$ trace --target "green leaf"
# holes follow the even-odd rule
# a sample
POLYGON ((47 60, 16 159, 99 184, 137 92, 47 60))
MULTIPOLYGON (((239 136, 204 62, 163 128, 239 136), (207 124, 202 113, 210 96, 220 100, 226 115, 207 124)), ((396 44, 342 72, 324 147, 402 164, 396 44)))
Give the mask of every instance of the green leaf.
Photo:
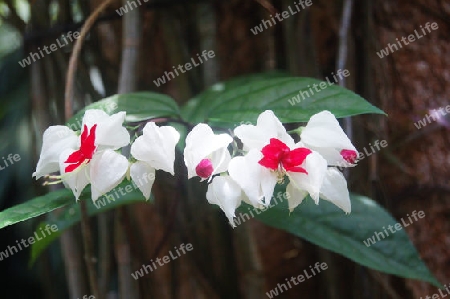
POLYGON ((7 209, 0 212, 0 229, 5 227, 11 225, 36 217, 49 212, 56 209, 64 206, 70 203, 76 201, 71 190, 65 189, 61 189, 47 194, 42 196, 37 197, 26 202, 7 209))
POLYGON ((69 126, 73 129, 80 129, 85 110, 90 109, 100 109, 109 114, 113 114, 123 110, 127 113, 126 118, 126 122, 138 122, 153 118, 164 117, 178 117, 180 113, 177 103, 170 97, 166 95, 152 92, 136 92, 138 93, 121 94, 117 94, 94 103, 87 106, 71 118, 67 124, 69 126))
MULTIPOLYGON (((429 282, 438 287, 441 286, 420 258, 418 253, 408 237, 404 229, 392 233, 388 230, 389 236, 367 247, 364 242, 374 236, 375 232, 384 232, 384 228, 399 222, 374 201, 364 196, 351 195, 352 211, 349 215, 345 215, 339 208, 325 200, 320 201, 319 205, 315 205, 312 199, 308 198, 291 213, 289 214, 286 201, 280 203, 259 214, 253 212, 254 216, 267 225, 284 230, 303 238, 319 246, 340 254, 360 264, 379 271, 407 278, 417 279, 429 282)), ((421 218, 417 218, 419 223, 413 222, 412 224, 405 218, 405 225, 420 225, 421 218)), ((249 214, 248 206, 237 209, 243 213, 249 214)))
POLYGON ((183 110, 184 117, 191 121, 208 121, 212 123, 238 123, 242 121, 248 121, 255 122, 259 114, 265 110, 272 110, 282 122, 306 122, 314 114, 324 110, 330 110, 337 118, 369 113, 385 114, 384 112, 372 105, 361 97, 353 92, 337 85, 311 78, 290 77, 280 74, 277 76, 239 80, 216 84, 195 98, 183 110), (192 105, 198 108, 193 110, 192 105), (313 87, 317 86, 317 91, 313 87))
POLYGON ((287 73, 275 71, 277 72, 272 72, 253 74, 238 77, 222 82, 216 83, 203 92, 191 99, 182 107, 181 112, 183 119, 194 123, 203 122, 207 119, 212 106, 217 105, 217 98, 224 93, 231 91, 241 86, 254 82, 258 82, 267 79, 273 78, 288 77, 287 73))
MULTIPOLYGON (((140 191, 129 181, 124 181, 111 191, 97 200, 95 206, 90 197, 90 191, 81 196, 81 200, 86 200, 88 213, 91 216, 95 215, 100 213, 123 205, 146 201, 140 191), (127 190, 132 190, 128 192, 127 190)), ((41 228, 45 227, 47 225, 57 225, 58 231, 39 240, 32 244, 29 266, 32 266, 41 253, 66 230, 79 222, 81 218, 80 211, 80 207, 79 203, 74 203, 67 207, 64 212, 57 216, 57 218, 42 222, 38 226, 35 231, 37 235, 41 228)))

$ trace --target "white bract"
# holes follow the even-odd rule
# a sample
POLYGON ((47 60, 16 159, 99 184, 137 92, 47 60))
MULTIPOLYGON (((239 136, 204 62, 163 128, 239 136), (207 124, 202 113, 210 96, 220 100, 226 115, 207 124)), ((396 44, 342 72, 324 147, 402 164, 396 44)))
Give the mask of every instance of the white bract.
POLYGON ((340 126, 338 121, 332 113, 328 111, 323 111, 312 116, 307 124, 303 129, 300 136, 302 144, 307 147, 318 152, 320 154, 326 159, 329 166, 351 167, 355 165, 354 163, 358 155, 356 149, 340 126))
POLYGON ((114 151, 129 144, 130 138, 128 131, 122 125, 125 118, 125 112, 120 112, 110 116, 101 110, 94 109, 86 111, 83 118, 81 135, 77 136, 75 132, 64 126, 51 126, 44 133, 42 149, 36 170, 33 174, 37 179, 43 176, 59 170, 64 184, 72 189, 74 195, 77 200, 85 187, 90 183, 93 202, 100 196, 113 189, 122 181, 128 169, 128 160, 122 155, 114 151))
POLYGON ((210 127, 206 124, 200 123, 193 128, 186 138, 186 146, 184 150, 184 159, 188 172, 188 179, 198 175, 202 180, 209 179, 214 175, 226 171, 231 157, 227 147, 233 140, 231 136, 227 134, 222 134, 216 135, 210 127))
POLYGON ((225 214, 228 219, 230 224, 235 227, 233 219, 235 216, 235 210, 240 206, 242 197, 241 190, 239 186, 231 177, 227 176, 218 176, 213 179, 211 184, 209 184, 206 196, 207 199, 210 204, 215 204, 219 206, 225 214))
POLYGON ((72 149, 76 148, 79 143, 79 138, 76 133, 66 126, 57 125, 59 126, 51 126, 44 131, 43 137, 43 141, 41 150, 40 157, 37 164, 36 171, 31 175, 37 179, 38 179, 45 175, 55 172, 59 171, 59 157, 62 152, 67 149, 72 149))
POLYGON ((234 157, 229 163, 228 172, 230 176, 239 186, 243 191, 252 205, 257 208, 261 208, 265 205, 269 205, 277 181, 277 177, 272 175, 270 170, 260 165, 258 162, 263 156, 261 152, 255 149, 251 149, 245 156, 234 157))
POLYGON ((162 170, 171 174, 174 175, 175 147, 179 140, 181 134, 172 127, 168 126, 159 127, 153 122, 148 122, 143 129, 143 134, 135 140, 131 147, 131 155, 138 161, 132 164, 130 168, 130 175, 147 200, 149 199, 152 186, 155 179, 155 170, 162 170), (144 177, 145 183, 141 182, 144 177))
POLYGON ((256 125, 244 124, 239 126, 234 129, 234 133, 242 142, 244 146, 244 150, 256 149, 260 150, 270 142, 270 139, 275 138, 286 144, 287 146, 291 148, 295 146, 294 140, 286 131, 283 125, 271 110, 266 110, 258 116, 256 125))
POLYGON ((338 121, 332 113, 328 111, 323 111, 312 116, 307 124, 303 129, 300 135, 302 144, 307 147, 313 149, 319 153, 327 160, 328 166, 320 193, 320 197, 333 203, 347 213, 351 213, 351 204, 346 180, 342 173, 334 166, 345 167, 354 167, 358 157, 358 153, 350 140, 340 126, 338 121))

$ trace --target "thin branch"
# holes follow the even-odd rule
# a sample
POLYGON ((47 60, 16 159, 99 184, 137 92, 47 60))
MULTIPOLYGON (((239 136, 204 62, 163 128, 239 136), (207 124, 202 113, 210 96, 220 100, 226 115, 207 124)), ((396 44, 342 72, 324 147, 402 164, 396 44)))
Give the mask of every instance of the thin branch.
POLYGON ((157 118, 150 119, 146 122, 164 123, 169 123, 171 122, 180 124, 184 126, 190 131, 194 126, 193 124, 183 120, 184 119, 172 118, 159 117, 157 118))
MULTIPOLYGON (((344 0, 342 11, 342 15, 340 23, 339 34, 339 38, 338 55, 336 63, 336 70, 345 69, 347 65, 348 51, 348 35, 351 24, 352 14, 353 0, 344 0)), ((337 290, 339 284, 336 273, 328 272, 326 274, 327 283, 330 287, 326 290, 328 298, 338 298, 339 296, 337 290)), ((346 117, 344 120, 344 129, 349 138, 352 139, 353 131, 351 117, 346 117)), ((320 248, 320 255, 322 259, 324 259, 331 264, 331 268, 336 265, 336 260, 332 258, 331 253, 320 248)), ((346 78, 341 78, 339 85, 345 88, 346 84, 346 78)), ((344 174, 347 178, 349 174, 347 169, 344 170, 344 174)))
MULTIPOLYGON (((347 64, 348 50, 348 35, 351 24, 353 0, 345 0, 344 2, 339 32, 339 42, 338 57, 336 65, 337 70, 345 68, 347 64)), ((352 134, 352 124, 350 118, 344 118, 346 132, 351 140, 352 134)), ((346 85, 346 78, 341 78, 343 79, 339 81, 339 85, 345 87, 346 85)))
MULTIPOLYGON (((133 10, 123 16, 122 51, 122 56, 121 67, 119 77, 118 93, 121 94, 136 91, 137 87, 139 71, 139 56, 140 52, 142 31, 141 28, 141 15, 139 10, 133 10)), ((128 0, 125 0, 121 3, 125 6, 128 0)))
POLYGON ((105 0, 102 4, 97 7, 94 11, 88 18, 81 29, 80 35, 75 44, 72 54, 70 58, 68 71, 66 79, 65 98, 65 117, 67 121, 73 115, 72 105, 74 78, 76 71, 77 66, 77 62, 81 49, 84 40, 87 34, 91 28, 95 23, 102 11, 110 5, 114 0, 105 0))
MULTIPOLYGON (((122 94, 136 91, 138 82, 139 68, 139 60, 142 36, 141 21, 141 11, 136 9, 125 14, 122 20, 122 58, 119 79, 118 93, 122 94)), ((132 249, 130 245, 131 232, 127 232, 126 228, 127 226, 127 207, 121 207, 116 211, 116 224, 115 228, 116 246, 116 253, 118 268, 120 298, 135 299, 139 298, 139 291, 138 284, 130 275, 133 261, 131 253, 132 249)), ((123 0, 122 3, 125 6, 128 0, 123 0)), ((128 149, 122 149, 123 155, 128 149)))
MULTIPOLYGON (((338 57, 336 65, 337 70, 341 69, 345 69, 347 64, 348 50, 348 35, 351 24, 353 0, 345 0, 343 6, 342 15, 339 32, 339 42, 338 57)), ((351 141, 353 134, 353 130, 352 121, 350 117, 346 117, 344 120, 344 129, 351 141)), ((346 78, 342 78, 339 82, 339 86, 346 87, 346 78)), ((348 171, 345 171, 345 175, 348 176, 348 171)))
MULTIPOLYGON (((217 28, 218 26, 215 12, 213 4, 205 4, 197 6, 197 25, 200 38, 199 44, 201 49, 205 49, 210 50, 217 52, 217 28)), ((212 85, 218 81, 220 70, 218 59, 214 59, 202 65, 201 68, 203 71, 203 81, 201 86, 204 88, 212 85)))
MULTIPOLYGON (((352 10, 353 4, 353 0, 345 0, 343 8, 339 32, 339 42, 338 57, 336 65, 336 69, 342 69, 346 67, 348 54, 348 34, 351 24, 352 10)), ((345 78, 342 78, 339 82, 341 86, 346 86, 345 78)))
MULTIPOLYGON (((82 28, 80 35, 75 44, 70 60, 67 74, 65 90, 65 118, 66 120, 70 119, 73 114, 72 104, 73 92, 74 78, 76 71, 77 62, 83 43, 85 37, 96 20, 99 16, 101 12, 113 2, 113 0, 106 0, 94 10, 94 11, 88 18, 82 28)), ((83 199, 80 203, 82 232, 85 255, 85 260, 88 273, 90 287, 91 291, 95 298, 100 298, 96 271, 95 266, 96 262, 94 255, 91 230, 87 210, 86 203, 83 199)))

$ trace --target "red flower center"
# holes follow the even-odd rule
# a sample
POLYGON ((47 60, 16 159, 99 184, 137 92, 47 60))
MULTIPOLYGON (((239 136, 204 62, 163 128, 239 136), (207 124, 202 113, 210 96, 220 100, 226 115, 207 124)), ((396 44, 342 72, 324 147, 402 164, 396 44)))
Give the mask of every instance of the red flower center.
POLYGON ((210 177, 213 171, 213 167, 212 163, 210 159, 204 159, 200 161, 200 162, 196 167, 196 174, 202 178, 206 178, 210 177))
POLYGON ((80 166, 83 162, 89 163, 96 149, 95 142, 95 133, 97 125, 93 125, 88 134, 88 129, 86 125, 84 125, 83 131, 81 135, 81 142, 80 149, 72 153, 67 159, 65 163, 71 164, 66 167, 65 170, 66 173, 71 172, 80 166))
POLYGON ((340 153, 344 160, 350 163, 354 164, 358 155, 356 151, 350 150, 345 150, 345 149, 340 152, 340 153))
POLYGON ((259 164, 270 169, 275 170, 279 169, 281 165, 285 171, 292 172, 299 172, 307 174, 306 170, 300 166, 311 152, 311 150, 304 148, 297 148, 291 151, 288 146, 279 140, 275 138, 271 138, 269 144, 264 147, 261 151, 264 156, 259 162, 259 164))

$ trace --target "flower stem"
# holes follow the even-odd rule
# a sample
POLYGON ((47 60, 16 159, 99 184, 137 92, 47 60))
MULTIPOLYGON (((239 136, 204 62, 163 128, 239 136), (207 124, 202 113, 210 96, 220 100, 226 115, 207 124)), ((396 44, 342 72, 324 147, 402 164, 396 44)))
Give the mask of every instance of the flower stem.
POLYGON ((187 122, 180 118, 170 118, 162 117, 158 118, 154 118, 147 121, 158 123, 164 122, 162 123, 168 122, 166 123, 171 122, 178 123, 184 126, 188 129, 192 129, 194 125, 188 122, 187 122))

